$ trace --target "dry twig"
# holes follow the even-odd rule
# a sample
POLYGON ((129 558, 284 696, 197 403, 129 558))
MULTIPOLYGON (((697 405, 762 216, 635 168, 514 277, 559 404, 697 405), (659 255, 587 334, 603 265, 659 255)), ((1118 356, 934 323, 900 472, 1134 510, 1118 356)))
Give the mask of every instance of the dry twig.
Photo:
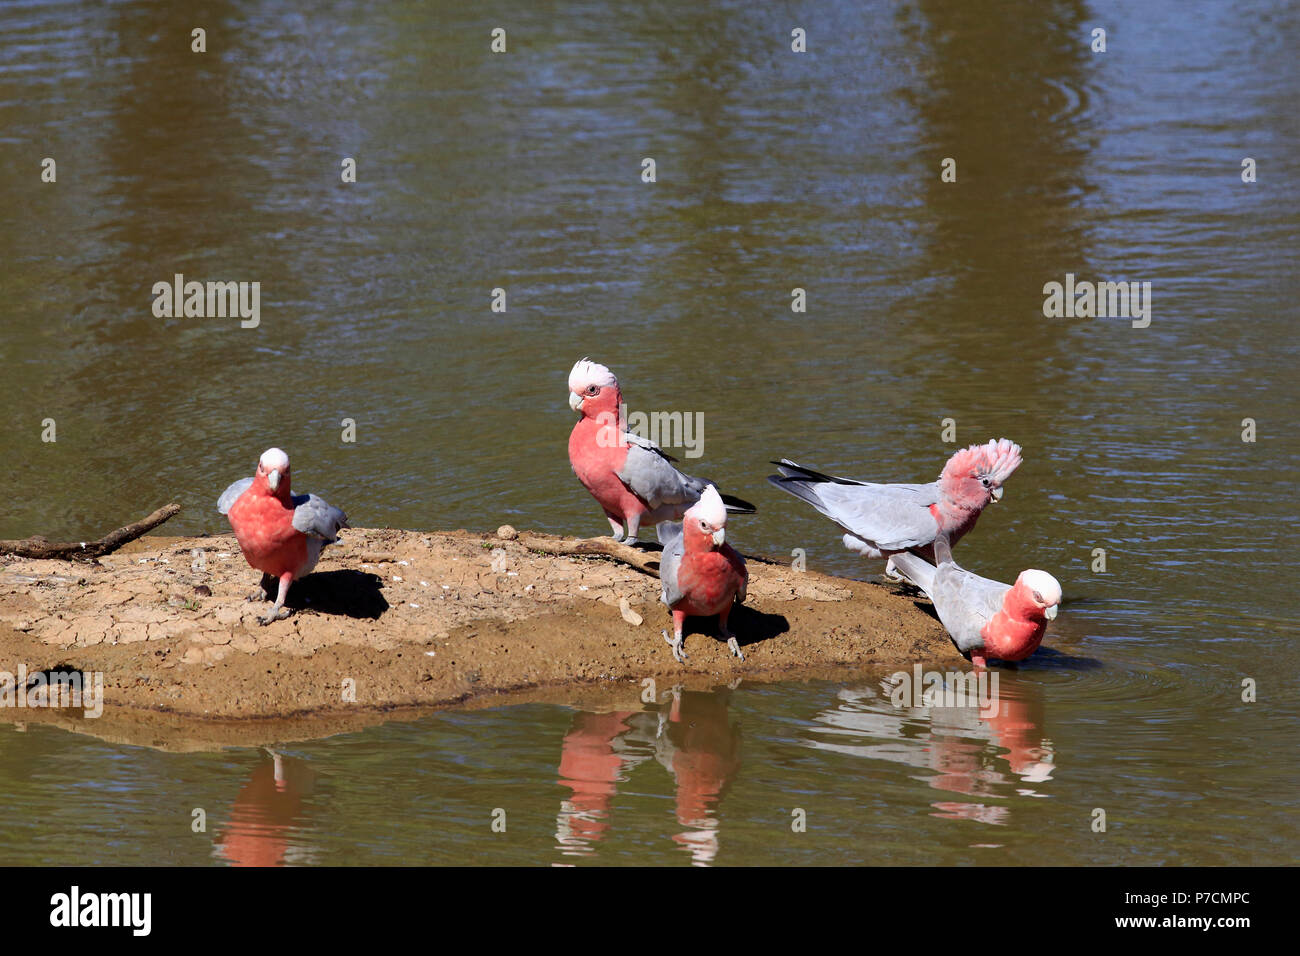
POLYGON ((145 518, 117 529, 97 540, 84 542, 51 542, 39 535, 19 540, 0 540, 0 554, 26 558, 92 561, 116 550, 125 544, 145 534, 177 514, 182 509, 178 503, 172 503, 157 510, 145 518))

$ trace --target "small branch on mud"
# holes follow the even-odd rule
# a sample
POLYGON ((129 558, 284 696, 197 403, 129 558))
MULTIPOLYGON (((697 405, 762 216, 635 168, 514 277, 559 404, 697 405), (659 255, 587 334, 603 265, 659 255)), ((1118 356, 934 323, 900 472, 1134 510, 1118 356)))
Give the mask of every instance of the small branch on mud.
POLYGON ((117 529, 97 540, 84 542, 51 542, 39 535, 20 540, 0 540, 0 554, 24 558, 88 561, 111 553, 130 541, 140 537, 180 512, 181 506, 175 502, 157 510, 144 519, 117 529))
POLYGON ((525 547, 545 554, 565 556, 602 556, 611 558, 657 578, 659 570, 659 552, 644 552, 630 546, 616 542, 609 538, 570 539, 548 536, 542 537, 522 533, 517 540, 525 547))

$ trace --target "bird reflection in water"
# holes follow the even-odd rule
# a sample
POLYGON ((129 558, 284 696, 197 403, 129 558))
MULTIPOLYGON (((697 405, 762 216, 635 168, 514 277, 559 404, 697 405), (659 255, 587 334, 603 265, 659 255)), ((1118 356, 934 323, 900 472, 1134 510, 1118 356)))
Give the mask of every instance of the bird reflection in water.
POLYGON ((979 799, 933 801, 934 816, 1000 825, 1008 823, 1012 808, 1003 804, 982 802, 1013 797, 1047 797, 1041 785, 1051 781, 1058 760, 1051 741, 1042 734, 1043 710, 1041 693, 1036 686, 1003 678, 995 714, 983 718, 978 706, 895 707, 891 702, 889 681, 882 681, 880 690, 870 687, 846 689, 839 693, 839 705, 816 716, 821 727, 809 747, 923 768, 934 772, 918 778, 934 789, 979 799), (864 736, 881 742, 861 743, 850 741, 864 736))
POLYGON ((269 758, 258 764, 235 798, 227 825, 214 844, 214 852, 220 858, 235 866, 275 866, 312 862, 310 848, 294 839, 295 831, 300 830, 304 824, 303 799, 312 791, 315 775, 306 761, 284 756, 267 750, 269 758))
POLYGON ((732 687, 702 693, 675 687, 656 711, 577 712, 563 741, 558 782, 572 792, 561 804, 556 830, 557 847, 565 856, 592 857, 611 826, 611 806, 620 784, 627 783, 634 768, 652 759, 668 771, 674 782, 675 820, 680 829, 670 837, 698 865, 710 865, 719 852, 719 823, 717 808, 740 767, 740 731, 727 718, 732 687))

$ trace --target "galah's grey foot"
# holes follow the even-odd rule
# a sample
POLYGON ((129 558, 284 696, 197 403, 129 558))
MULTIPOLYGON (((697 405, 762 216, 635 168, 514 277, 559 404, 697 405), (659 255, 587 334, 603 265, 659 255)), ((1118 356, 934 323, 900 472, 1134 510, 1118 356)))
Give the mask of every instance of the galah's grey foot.
POLYGON ((728 638, 728 646, 732 654, 742 661, 745 659, 738 643, 737 639, 734 635, 728 638))
POLYGON ((684 638, 681 633, 677 633, 674 638, 670 638, 666 630, 661 632, 666 642, 671 646, 674 658, 679 663, 684 663, 688 657, 684 650, 684 638))
POLYGON ((896 583, 903 583, 905 579, 902 574, 897 571, 894 565, 892 557, 888 559, 884 572, 884 576, 889 580, 896 583))
POLYGON ((291 574, 287 573, 279 577, 277 594, 275 602, 266 617, 259 618, 259 622, 264 626, 287 617, 292 613, 289 609, 284 607, 289 589, 293 579, 291 574))
POLYGON ((275 578, 269 574, 263 573, 258 589, 250 594, 245 600, 259 603, 268 601, 276 585, 275 578))
POLYGON ((259 623, 264 626, 268 625, 276 621, 288 618, 292 613, 290 609, 277 603, 266 616, 258 618, 259 623))

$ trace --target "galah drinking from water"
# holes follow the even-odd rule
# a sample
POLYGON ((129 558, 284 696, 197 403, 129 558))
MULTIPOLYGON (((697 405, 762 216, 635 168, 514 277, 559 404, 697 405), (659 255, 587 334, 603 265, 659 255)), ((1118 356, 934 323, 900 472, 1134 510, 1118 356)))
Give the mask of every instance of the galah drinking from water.
POLYGON ((283 607, 290 584, 313 570, 325 545, 336 542, 339 529, 349 527, 345 513, 312 494, 292 496, 290 490, 290 466, 287 454, 278 448, 270 448, 261 455, 255 476, 232 483, 220 497, 217 504, 218 512, 227 515, 246 560, 255 569, 263 573, 260 589, 249 599, 267 601, 273 586, 278 586, 276 601, 267 616, 258 619, 264 625, 289 615, 283 607))
MULTIPOLYGON (((687 509, 699 500, 709 481, 686 475, 671 464, 676 460, 664 453, 655 443, 625 430, 620 417, 622 398, 618 381, 607 367, 584 359, 574 364, 568 378, 569 406, 581 416, 569 438, 569 458, 575 474, 600 505, 608 519, 615 540, 635 545, 640 528, 679 521, 687 509)), ((754 513, 754 506, 740 499, 722 495, 727 512, 754 513)))
MULTIPOLYGON (((950 548, 973 527, 985 506, 1002 498, 1002 485, 1021 463, 1020 447, 1006 438, 962 449, 951 456, 937 481, 926 484, 877 484, 822 474, 785 459, 777 462, 780 473, 767 478, 775 486, 811 504, 847 532, 843 537, 845 547, 872 558, 888 557, 909 550, 934 563, 950 556, 950 548)), ((891 560, 887 573, 894 568, 891 560)))
POLYGON ((893 556, 894 568, 930 598, 942 623, 957 647, 977 667, 984 667, 988 658, 1017 661, 1027 658, 1039 647, 1049 622, 1055 618, 1062 599, 1061 587, 1054 577, 1046 572, 1033 569, 1022 571, 1012 586, 979 576, 948 560, 937 567, 913 553, 900 553, 893 556))
POLYGON ((686 511, 681 524, 671 523, 664 526, 664 546, 660 561, 661 599, 671 612, 675 637, 669 639, 666 631, 662 634, 672 647, 677 662, 685 661, 683 629, 686 616, 718 616, 720 634, 728 640, 728 647, 737 658, 744 659, 737 640, 727 627, 727 620, 734 603, 744 603, 748 576, 743 558, 725 541, 726 509, 722 498, 710 483, 700 495, 699 501, 686 511))

